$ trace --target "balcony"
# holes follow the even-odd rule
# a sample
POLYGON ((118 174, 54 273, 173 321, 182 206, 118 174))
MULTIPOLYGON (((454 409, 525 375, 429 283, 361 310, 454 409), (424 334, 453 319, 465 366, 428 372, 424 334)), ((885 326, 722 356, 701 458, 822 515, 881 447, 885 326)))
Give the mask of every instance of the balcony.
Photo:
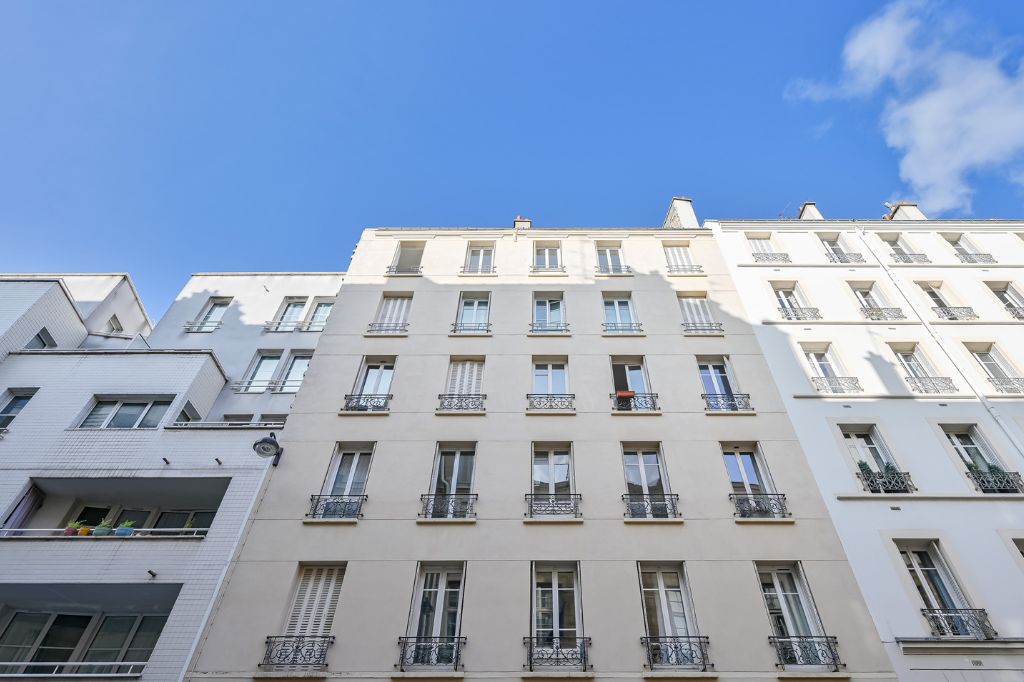
POLYGON ((638 322, 614 323, 606 322, 602 324, 602 328, 605 334, 613 335, 617 334, 628 335, 643 334, 642 324, 638 322))
POLYGON ((372 335, 397 335, 406 334, 408 330, 408 323, 404 322, 373 322, 368 325, 366 333, 372 335))
POLYGON ((527 394, 527 411, 565 412, 574 411, 574 406, 575 394, 527 394))
POLYGON ((840 264, 863 264, 866 262, 863 255, 859 253, 837 253, 827 252, 826 254, 830 262, 840 264))
POLYGON ((562 670, 572 670, 587 671, 589 667, 588 657, 590 638, 564 635, 558 637, 551 636, 539 637, 524 637, 524 643, 527 648, 527 659, 526 668, 531 671, 555 668, 562 670))
POLYGON ((300 635, 296 636, 267 636, 265 654, 259 667, 281 670, 294 670, 301 671, 325 669, 328 648, 334 643, 335 639, 334 635, 300 635))
POLYGON ((437 494, 427 494, 421 496, 421 508, 420 517, 427 519, 470 519, 476 517, 476 503, 478 498, 478 494, 453 494, 449 495, 437 494))
POLYGON ((973 254, 957 253, 957 256, 962 263, 969 264, 994 264, 996 261, 991 253, 975 253, 973 254))
POLYGON ((1001 378, 993 377, 989 377, 989 381, 993 384, 993 386, 998 392, 1003 393, 1015 394, 1024 393, 1024 378, 1014 377, 1001 378))
POLYGON ((709 638, 704 636, 669 636, 665 637, 642 637, 641 642, 646 651, 648 669, 653 670, 671 668, 685 668, 694 670, 705 671, 712 666, 708 656, 709 638))
POLYGON ((342 410, 346 412, 388 412, 391 398, 393 398, 393 394, 350 394, 345 396, 342 410))
POLYGON ((1024 306, 1005 305, 1007 310, 1015 319, 1024 320, 1024 306))
POLYGON ((493 265, 487 266, 488 265, 466 266, 465 265, 460 268, 460 274, 465 275, 492 275, 496 274, 496 269, 493 265))
POLYGON ((975 320, 979 318, 972 307, 960 307, 936 306, 931 308, 939 319, 948 320, 975 320))
POLYGON ((829 668, 835 673, 844 665, 841 661, 837 646, 837 638, 830 636, 798 636, 776 637, 769 637, 769 642, 775 649, 777 657, 777 666, 819 666, 829 668))
POLYGON ((555 493, 553 494, 529 494, 525 495, 527 510, 526 514, 527 518, 548 517, 559 517, 578 518, 582 516, 580 509, 582 494, 555 493))
POLYGON ((536 274, 554 274, 563 273, 566 271, 564 265, 537 265, 535 264, 531 266, 530 272, 536 274))
POLYGON ((595 273, 599 275, 631 275, 634 273, 629 265, 607 265, 605 266, 597 266, 595 269, 595 273))
POLYGON ((926 264, 931 262, 929 258, 924 254, 916 253, 892 253, 893 262, 907 264, 926 264))
POLYGON ((702 265, 686 264, 671 264, 666 267, 669 274, 691 274, 702 273, 703 269, 702 265))
POLYGON ((790 516, 786 503, 786 496, 782 494, 732 494, 728 497, 735 505, 735 516, 741 518, 785 518, 790 516))
POLYGON ((477 322, 457 322, 452 324, 451 329, 451 334, 472 335, 478 335, 489 334, 491 331, 491 324, 486 322, 481 323, 477 322))
POLYGON ((788 253, 759 253, 755 252, 753 255, 753 259, 755 263, 789 263, 792 262, 788 253))
POLYGON ((310 511, 306 514, 306 518, 323 519, 353 519, 362 517, 362 507, 367 499, 367 495, 311 495, 310 511))
POLYGON ((658 404, 658 394, 654 393, 638 393, 631 391, 619 391, 608 396, 612 399, 612 410, 615 412, 659 412, 660 408, 658 404))
POLYGON ((991 465, 987 471, 983 471, 975 465, 968 466, 967 475, 980 492, 988 494, 1013 494, 1024 493, 1024 483, 1019 473, 1003 471, 991 465))
POLYGON ((720 335, 724 333, 723 323, 715 322, 683 322, 684 334, 699 335, 720 335))
POLYGON ((749 394, 702 394, 702 398, 706 401, 706 412, 753 412, 749 394))
POLYGON ((862 315, 868 320, 874 321, 895 320, 905 320, 906 317, 901 308, 861 307, 862 315))
POLYGON ((530 325, 530 334, 569 334, 569 327, 568 323, 560 322, 532 322, 530 325))
POLYGON ((393 265, 387 267, 386 272, 387 275, 422 275, 422 265, 393 265))
POLYGON ((679 494, 634 494, 629 493, 621 495, 625 506, 624 518, 630 519, 661 518, 661 519, 680 518, 678 504, 679 494))
POLYGON ((819 308, 809 307, 781 307, 777 309, 784 320, 817 320, 821 319, 819 308))
POLYGON ((856 475, 861 482, 865 491, 878 494, 891 493, 909 493, 916 490, 909 473, 900 471, 891 465, 886 465, 882 471, 874 471, 863 461, 858 463, 859 470, 856 475))
POLYGON ((947 377, 906 377, 906 380, 911 390, 916 393, 933 394, 942 394, 955 393, 957 390, 951 378, 947 377))
POLYGON ((440 413, 477 413, 485 411, 485 406, 486 394, 439 394, 439 406, 436 411, 440 413))
POLYGON ((998 634, 990 623, 987 612, 983 609, 921 609, 922 613, 928 622, 933 636, 939 638, 989 640, 996 638, 998 634))
POLYGON ((816 391, 820 393, 835 394, 859 393, 863 391, 858 378, 854 377, 826 377, 812 376, 811 381, 816 391))
POLYGON ((397 666, 403 672, 410 668, 432 668, 458 670, 461 664, 462 650, 466 643, 466 638, 446 636, 437 637, 419 636, 399 637, 400 656, 397 666))

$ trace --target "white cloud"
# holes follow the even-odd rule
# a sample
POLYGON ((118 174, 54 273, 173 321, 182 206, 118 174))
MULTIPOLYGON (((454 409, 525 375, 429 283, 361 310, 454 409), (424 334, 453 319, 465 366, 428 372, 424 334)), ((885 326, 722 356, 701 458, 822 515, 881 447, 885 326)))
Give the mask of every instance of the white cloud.
POLYGON ((1008 65, 995 49, 984 55, 970 54, 957 46, 968 27, 948 15, 940 17, 935 4, 921 0, 897 0, 851 31, 842 51, 842 75, 834 85, 799 80, 786 89, 789 96, 816 101, 870 96, 884 90, 887 99, 880 123, 887 144, 900 153, 900 176, 910 185, 925 212, 971 211, 971 175, 979 171, 998 171, 1009 179, 1020 175, 1012 166, 1024 155, 1024 62, 1008 65))

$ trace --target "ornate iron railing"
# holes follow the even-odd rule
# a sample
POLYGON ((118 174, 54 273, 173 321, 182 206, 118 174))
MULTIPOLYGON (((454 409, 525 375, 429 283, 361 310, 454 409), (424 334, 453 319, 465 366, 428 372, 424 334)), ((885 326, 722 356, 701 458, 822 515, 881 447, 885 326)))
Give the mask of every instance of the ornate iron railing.
POLYGON ((769 637, 769 641, 775 649, 779 666, 803 665, 810 666, 825 666, 836 672, 843 664, 839 656, 836 638, 831 636, 799 636, 777 637, 769 637))
POLYGON ((466 643, 466 637, 441 636, 437 637, 415 636, 399 638, 400 655, 398 665, 399 670, 404 671, 408 668, 427 667, 459 669, 461 662, 462 649, 466 643))
POLYGON ((973 264, 991 264, 996 263, 996 261, 991 253, 974 253, 973 254, 957 253, 957 256, 962 263, 973 264))
POLYGON ((373 322, 368 325, 367 334, 377 334, 381 335, 396 334, 403 334, 408 331, 408 322, 373 322))
POLYGON ((865 263, 865 257, 860 253, 849 252, 845 253, 841 253, 825 252, 831 263, 860 264, 865 263))
POLYGON ((1024 319, 1024 306, 1019 306, 1007 305, 1006 308, 1009 313, 1016 319, 1024 319))
POLYGON ((788 320, 818 320, 822 318, 818 308, 810 307, 779 307, 778 309, 783 319, 788 320))
POLYGON ((473 275, 496 274, 496 270, 495 266, 487 266, 479 265, 474 267, 465 265, 460 268, 460 274, 473 275))
POLYGON ((597 266, 594 271, 598 274, 632 274, 632 268, 627 265, 621 265, 617 266, 613 265, 609 265, 605 266, 597 266))
POLYGON ((930 259, 925 254, 915 253, 892 253, 893 262, 910 264, 913 263, 931 263, 930 259))
POLYGON ((680 517, 678 505, 679 494, 634 494, 629 493, 621 495, 625 506, 624 518, 676 518, 680 517))
POLYGON ((904 320, 906 317, 901 308, 862 307, 861 312, 866 319, 875 321, 886 320, 904 320))
POLYGON ((993 377, 989 377, 989 380, 997 391, 1001 393, 1024 393, 1024 378, 1014 377, 1001 378, 993 377))
POLYGON ((334 643, 335 639, 333 635, 302 635, 300 636, 267 636, 266 641, 266 647, 264 659, 258 666, 262 667, 315 668, 326 668, 327 649, 334 643))
POLYGON ((527 648, 527 669, 532 671, 538 668, 558 667, 563 668, 575 668, 585 672, 589 668, 588 653, 590 642, 590 637, 558 636, 535 637, 524 637, 524 643, 527 648))
POLYGON ((759 263, 787 263, 792 262, 788 253, 760 253, 756 252, 752 254, 754 262, 759 263))
POLYGON ((974 320, 979 318, 972 307, 960 307, 936 306, 932 308, 938 318, 948 320, 974 320))
POLYGON ((734 504, 736 510, 734 515, 741 518, 782 518, 790 516, 786 502, 785 494, 763 493, 765 494, 730 494, 729 498, 734 504))
POLYGON ((971 638, 979 640, 985 640, 994 639, 998 634, 990 623, 986 609, 921 609, 922 613, 928 622, 933 636, 943 638, 971 638))
POLYGON ((440 394, 438 397, 440 402, 437 412, 483 412, 485 409, 486 394, 440 394))
POLYGON ((669 274, 703 273, 703 269, 702 265, 690 264, 671 264, 666 267, 669 274))
POLYGON ((689 334, 714 335, 723 333, 723 324, 716 322, 683 322, 684 333, 689 334))
POLYGON ((374 412, 385 412, 389 411, 390 400, 393 398, 393 394, 349 394, 344 397, 343 411, 374 412))
POLYGON ((418 265, 413 266, 393 265, 387 267, 386 274, 391 275, 418 275, 422 273, 422 266, 418 265))
POLYGON ((906 377, 909 386, 913 392, 934 394, 951 393, 956 392, 956 387, 951 378, 947 377, 906 377))
POLYGON ((192 333, 209 333, 214 331, 222 326, 222 321, 209 321, 195 320, 184 323, 183 327, 185 332, 192 333))
POLYGON ((613 400, 612 407, 613 411, 656 412, 660 410, 658 403, 658 394, 654 393, 635 393, 628 395, 629 392, 612 393, 609 397, 613 400))
POLYGON ((967 475, 981 492, 990 494, 1001 493, 1024 493, 1024 482, 1018 472, 1010 472, 992 469, 985 471, 975 468, 967 469, 967 475))
POLYGON ((560 322, 532 322, 530 325, 530 333, 543 333, 562 334, 570 332, 568 323, 560 322))
POLYGON ((810 378, 817 392, 835 394, 858 393, 863 391, 858 378, 854 377, 822 377, 814 376, 810 378))
POLYGON ((426 494, 421 496, 421 509, 420 516, 424 518, 474 518, 476 514, 476 503, 478 498, 478 494, 453 494, 449 495, 435 494, 426 494))
POLYGON ((701 394, 706 404, 706 410, 712 412, 718 412, 753 411, 749 394, 701 394))
POLYGON ((556 273, 565 272, 565 265, 555 265, 551 266, 547 265, 538 265, 535 264, 531 266, 531 273, 556 273))
POLYGON ((858 478, 862 483, 865 491, 873 493, 908 493, 916 490, 909 473, 891 469, 887 469, 881 472, 862 470, 856 473, 858 478))
POLYGON ((580 506, 582 495, 565 493, 541 494, 525 494, 527 510, 526 515, 531 518, 536 517, 570 517, 577 518, 581 517, 580 506))
POLYGON ((321 518, 325 519, 336 518, 362 518, 362 505, 367 499, 367 495, 311 495, 310 511, 305 515, 310 518, 321 518))
POLYGON ((533 411, 570 411, 574 410, 575 394, 527 394, 527 409, 533 411))
POLYGON ((491 323, 477 323, 457 322, 452 324, 451 328, 452 334, 476 334, 489 333, 491 330, 491 323))
POLYGON ((641 641, 646 650, 648 669, 655 669, 669 667, 686 667, 702 671, 706 671, 711 665, 708 654, 709 638, 705 636, 667 636, 663 637, 642 637, 641 641))
POLYGON ((624 334, 643 333, 642 324, 638 322, 620 323, 603 322, 602 325, 603 331, 608 334, 624 334))

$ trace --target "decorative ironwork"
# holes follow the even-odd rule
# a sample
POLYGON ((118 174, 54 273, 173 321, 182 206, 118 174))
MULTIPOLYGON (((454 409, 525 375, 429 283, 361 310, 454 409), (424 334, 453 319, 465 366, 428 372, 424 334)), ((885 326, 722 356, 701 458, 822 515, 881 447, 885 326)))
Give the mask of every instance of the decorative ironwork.
POLYGON ((393 394, 349 394, 344 397, 343 411, 366 412, 385 412, 389 411, 390 400, 393 398, 393 394))
POLYGON ((684 333, 688 334, 709 335, 714 335, 724 333, 723 324, 716 322, 683 322, 684 333))
POLYGON ((782 518, 790 516, 786 503, 786 498, 785 494, 764 493, 766 494, 730 494, 729 498, 734 503, 736 511, 734 515, 743 518, 782 518))
POLYGON ((810 307, 779 307, 778 309, 783 319, 788 320, 818 320, 822 318, 818 308, 810 307))
POLYGON ((999 378, 990 376, 989 380, 997 391, 1001 393, 1024 393, 1024 378, 1014 377, 999 378))
POLYGON ((478 494, 453 494, 449 495, 437 494, 427 494, 421 496, 421 511, 420 516, 424 518, 474 518, 476 514, 476 502, 478 498, 478 494))
POLYGON ((457 322, 452 324, 451 330, 453 334, 477 334, 490 333, 491 329, 491 323, 475 323, 457 322))
POLYGON ((861 311, 866 319, 875 321, 886 320, 904 320, 906 317, 901 308, 862 307, 861 311))
POLYGON ((673 274, 702 273, 703 269, 702 265, 688 264, 671 264, 667 266, 668 273, 673 274))
POLYGON ((632 274, 632 270, 630 266, 626 265, 609 265, 605 266, 597 266, 595 270, 597 274, 612 275, 617 275, 632 274))
POLYGON ((943 638, 971 638, 979 640, 985 640, 994 639, 998 634, 990 623, 986 609, 921 609, 922 613, 928 622, 933 636, 943 638))
POLYGON ((496 268, 493 266, 487 266, 479 265, 474 267, 468 266, 462 266, 460 269, 460 273, 466 275, 483 275, 496 274, 496 268))
POLYGON ((404 322, 399 323, 393 322, 373 322, 368 325, 367 334, 377 334, 381 335, 396 334, 403 334, 407 332, 408 328, 408 323, 404 322))
POLYGON ((550 517, 554 516, 579 518, 581 515, 580 506, 582 494, 555 493, 553 494, 529 494, 525 495, 528 517, 550 517))
POLYGON ((421 636, 399 637, 400 654, 398 666, 399 670, 404 671, 408 668, 427 667, 459 669, 461 662, 462 649, 465 645, 466 637, 443 636, 437 637, 421 636))
POLYGON ((628 493, 621 496, 625 506, 624 517, 629 518, 676 518, 680 517, 678 506, 679 494, 632 494, 628 493))
POLYGON ((984 471, 974 466, 968 468, 967 475, 981 492, 989 494, 1004 493, 1014 494, 1019 493, 1024 493, 1024 482, 1018 472, 1009 472, 994 468, 984 471))
POLYGON ((527 410, 540 411, 573 411, 575 394, 527 394, 527 410))
POLYGON ((836 671, 843 665, 839 656, 836 638, 831 636, 798 636, 776 637, 769 637, 769 641, 776 651, 779 666, 799 665, 818 666, 824 666, 836 671))
POLYGON ((950 377, 905 377, 912 391, 919 393, 938 394, 956 392, 956 387, 950 377))
POLYGON ((563 334, 570 332, 568 323, 560 322, 532 322, 530 325, 530 333, 540 333, 563 334))
POLYGON ((760 253, 756 252, 752 254, 754 262, 759 263, 789 263, 792 262, 788 253, 760 253))
POLYGON ((908 472, 903 472, 888 466, 881 472, 871 470, 865 462, 861 462, 860 471, 857 472, 857 477, 861 481, 865 491, 873 493, 910 493, 916 489, 908 472))
POLYGON ((604 332, 608 334, 624 334, 643 333, 642 324, 638 322, 622 323, 614 323, 606 322, 602 324, 604 332))
POLYGON ((865 259, 862 254, 853 252, 839 253, 827 252, 828 259, 833 263, 857 264, 861 264, 865 263, 865 259))
POLYGON ((971 264, 991 264, 996 263, 996 261, 991 253, 975 253, 973 254, 957 253, 959 260, 964 263, 971 264))
POLYGON ((654 393, 636 393, 627 391, 610 394, 613 402, 612 410, 617 411, 652 412, 656 412, 660 410, 658 403, 658 394, 654 393))
POLYGON ((209 333, 214 331, 222 326, 222 321, 208 321, 197 320, 184 323, 184 331, 190 333, 209 333))
POLYGON ((267 636, 266 641, 266 649, 264 659, 258 666, 262 667, 273 666, 307 668, 326 668, 326 659, 328 647, 335 642, 334 635, 302 635, 300 636, 267 636))
POLYGON ((919 264, 932 262, 925 254, 915 253, 891 253, 894 262, 900 263, 911 264, 915 263, 919 264))
POLYGON ((854 377, 823 377, 813 376, 811 379, 814 386, 817 391, 823 393, 841 394, 850 393, 858 393, 863 391, 858 378, 854 377))
POLYGON ((310 511, 306 516, 310 518, 362 518, 362 505, 367 500, 367 495, 311 495, 310 511))
POLYGON ((1009 313, 1016 319, 1020 319, 1024 320, 1024 306, 1007 305, 1006 308, 1009 313))
POLYGON ((387 267, 386 274, 391 275, 418 275, 422 273, 422 266, 418 265, 413 266, 405 265, 393 265, 387 267))
POLYGON ((706 404, 706 410, 712 412, 722 412, 753 411, 749 394, 701 394, 706 404))
POLYGON ((440 402, 437 412, 483 412, 485 409, 486 394, 440 394, 438 397, 440 402))
POLYGON ((574 668, 584 671, 589 669, 588 657, 590 641, 590 637, 580 637, 564 635, 559 637, 552 636, 538 637, 524 637, 524 643, 527 647, 527 667, 531 672, 537 668, 547 668, 551 667, 568 668, 574 668))
POLYGON ((705 636, 668 636, 664 637, 642 637, 641 641, 646 650, 648 668, 653 669, 668 667, 687 667, 702 671, 706 671, 711 665, 708 654, 709 638, 705 636))
POLYGON ((565 272, 565 268, 564 265, 556 265, 552 266, 542 265, 534 265, 530 267, 532 273, 558 273, 565 272))
POLYGON ((936 306, 932 308, 938 318, 949 320, 974 320, 979 318, 972 307, 960 307, 936 306))

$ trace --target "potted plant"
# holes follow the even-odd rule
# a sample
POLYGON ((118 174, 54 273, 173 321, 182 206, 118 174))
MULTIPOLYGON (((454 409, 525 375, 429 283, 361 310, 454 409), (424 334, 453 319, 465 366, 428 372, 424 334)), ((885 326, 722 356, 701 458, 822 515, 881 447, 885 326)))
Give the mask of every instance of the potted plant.
POLYGON ((121 523, 114 531, 114 536, 128 537, 133 535, 135 522, 129 520, 121 523))
POLYGON ((65 537, 70 536, 76 536, 83 525, 82 522, 74 521, 67 524, 63 534, 65 537))
POLYGON ((93 528, 88 526, 83 523, 80 523, 79 527, 77 532, 78 536, 88 536, 92 534, 93 528))
POLYGON ((93 530, 92 534, 95 536, 108 536, 112 534, 113 530, 113 519, 107 518, 101 521, 93 530))

